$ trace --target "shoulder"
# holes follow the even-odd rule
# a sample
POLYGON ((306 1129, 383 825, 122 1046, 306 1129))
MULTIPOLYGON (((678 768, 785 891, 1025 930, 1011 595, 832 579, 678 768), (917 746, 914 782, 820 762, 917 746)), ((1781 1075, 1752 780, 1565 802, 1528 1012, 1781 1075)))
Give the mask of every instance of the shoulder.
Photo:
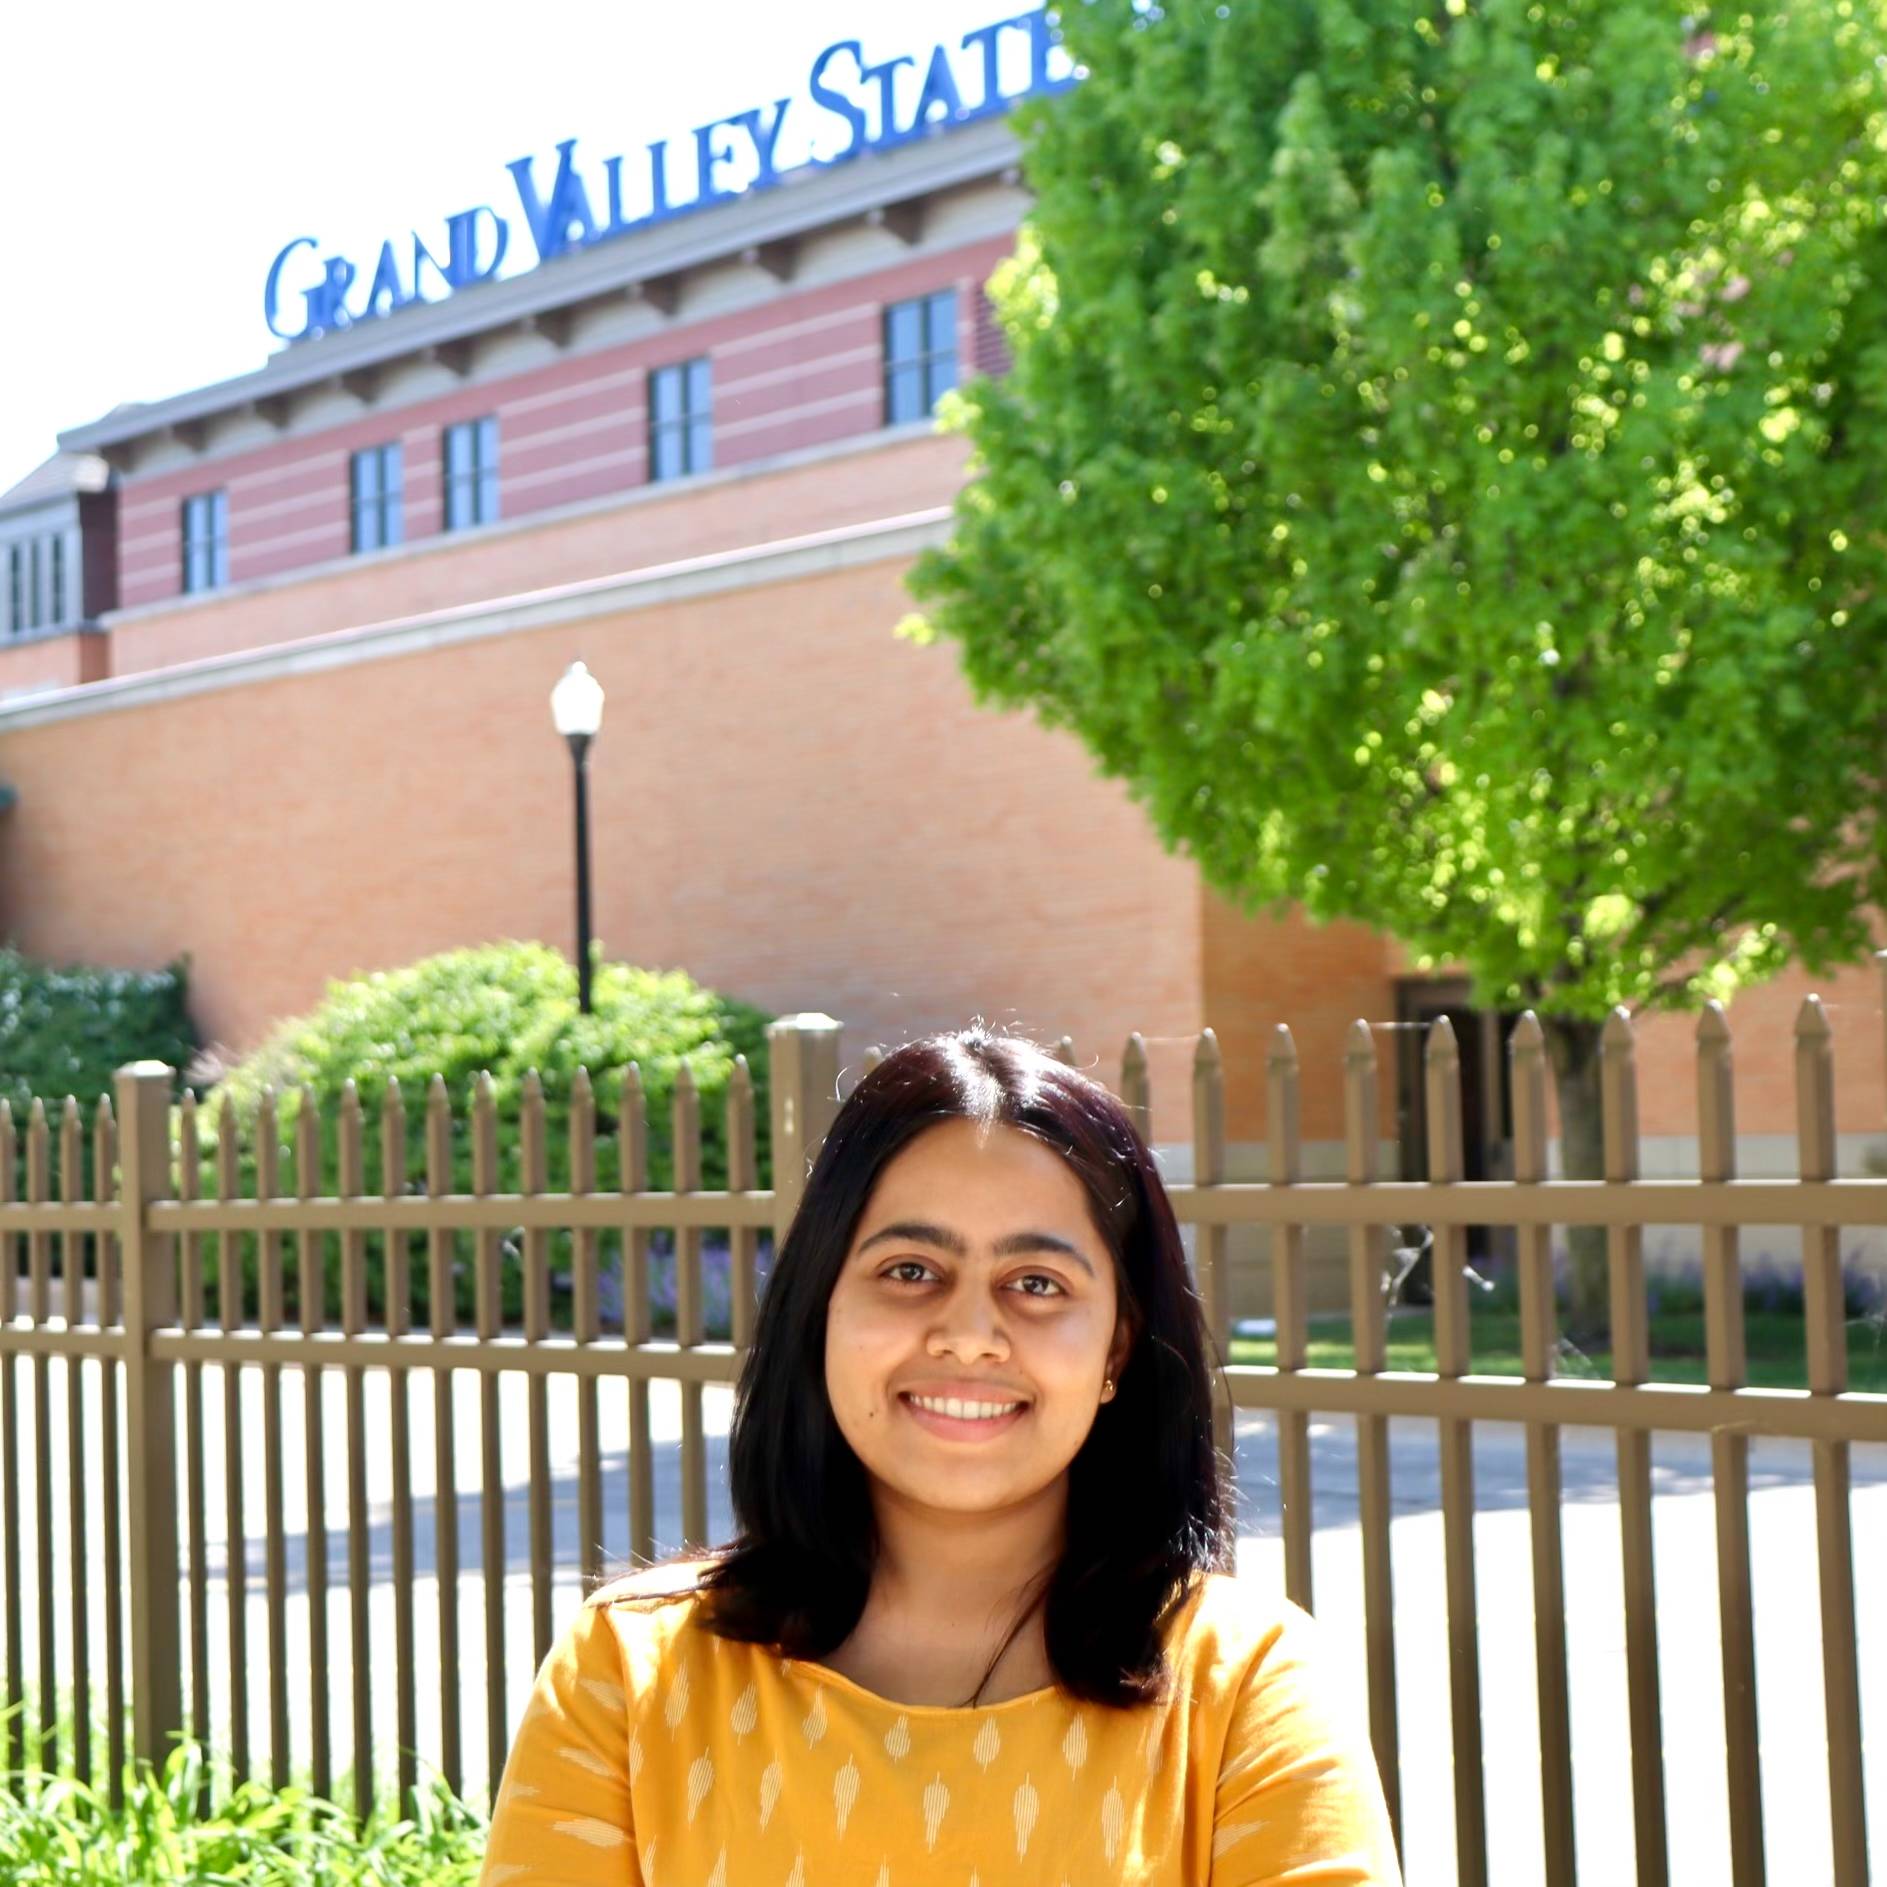
POLYGON ((701 1658, 713 1655, 714 1645, 700 1642, 707 1634, 690 1633, 687 1629, 696 1616, 699 1575, 715 1562, 709 1557, 662 1562, 607 1581, 588 1596, 580 1615, 579 1634, 612 1646, 631 1694, 646 1694, 701 1658))
POLYGON ((1169 1656, 1194 1695, 1222 1694, 1229 1700, 1255 1682, 1299 1666, 1310 1652, 1316 1630, 1310 1616, 1267 1582, 1220 1572, 1205 1572, 1178 1609, 1169 1628, 1169 1656))
POLYGON ((697 1588, 701 1574, 716 1562, 711 1556, 663 1561, 607 1581, 590 1594, 585 1603, 591 1607, 603 1607, 640 1600, 673 1598, 692 1594, 697 1588))

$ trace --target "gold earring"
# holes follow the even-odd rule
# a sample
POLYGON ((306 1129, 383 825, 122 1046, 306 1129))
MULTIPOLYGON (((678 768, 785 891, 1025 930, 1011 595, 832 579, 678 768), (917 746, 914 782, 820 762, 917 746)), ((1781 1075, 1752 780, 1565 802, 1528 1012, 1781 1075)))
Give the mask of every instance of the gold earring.
POLYGON ((1110 1377, 1104 1379, 1103 1392, 1104 1399, 1111 1397, 1114 1387, 1113 1379, 1110 1377))

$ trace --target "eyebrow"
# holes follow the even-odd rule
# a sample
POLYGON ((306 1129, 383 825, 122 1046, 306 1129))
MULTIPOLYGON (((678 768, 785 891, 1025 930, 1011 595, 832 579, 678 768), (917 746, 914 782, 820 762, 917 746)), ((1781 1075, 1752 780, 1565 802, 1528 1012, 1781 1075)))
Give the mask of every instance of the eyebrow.
MULTIPOLYGON (((901 1220, 880 1229, 860 1244, 859 1255, 884 1242, 900 1241, 924 1243, 944 1250, 957 1257, 966 1256, 969 1248, 966 1240, 954 1230, 936 1223, 916 1220, 901 1220)), ((992 1249, 998 1258, 1029 1253, 1051 1253, 1071 1258, 1093 1277, 1094 1267, 1086 1256, 1073 1244, 1058 1235, 1032 1230, 1009 1234, 996 1242, 992 1249)))

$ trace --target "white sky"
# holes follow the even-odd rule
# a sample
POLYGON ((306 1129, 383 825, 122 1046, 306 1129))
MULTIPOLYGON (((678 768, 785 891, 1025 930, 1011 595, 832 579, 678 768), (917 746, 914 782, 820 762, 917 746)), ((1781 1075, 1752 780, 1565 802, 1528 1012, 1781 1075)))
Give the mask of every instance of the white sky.
MULTIPOLYGON (((0 141, 0 491, 54 451, 57 431, 96 418, 124 399, 159 399, 257 367, 280 345, 263 324, 263 282, 275 252, 301 234, 371 270, 382 238, 394 237, 405 258, 415 229, 442 255, 446 215, 487 202, 512 224, 506 275, 535 258, 506 163, 529 154, 547 194, 559 141, 573 136, 600 214, 601 159, 669 137, 676 198, 691 194, 693 126, 792 94, 800 114, 814 57, 834 40, 860 39, 868 61, 913 53, 922 65, 932 46, 1022 11, 1028 0, 545 0, 534 5, 478 0, 328 0, 309 8, 267 0, 54 0, 9 9, 0 141)), ((789 113, 778 161, 791 162, 794 116, 789 113)), ((960 55, 967 104, 977 55, 960 55)))

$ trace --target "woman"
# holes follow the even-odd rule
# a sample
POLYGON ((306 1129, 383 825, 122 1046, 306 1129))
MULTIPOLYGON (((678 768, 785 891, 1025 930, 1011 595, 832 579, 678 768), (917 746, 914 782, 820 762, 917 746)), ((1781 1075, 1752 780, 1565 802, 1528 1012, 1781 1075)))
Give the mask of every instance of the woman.
POLYGON ((1329 1698, 1306 1615, 1249 1581, 1234 1581, 1230 1496, 1212 1439, 1209 1346, 1169 1200, 1127 1112, 1105 1089, 1032 1044, 977 1029, 908 1044, 863 1079, 837 1113, 760 1304, 729 1437, 734 1543, 612 1583, 592 1595, 539 1671, 496 1801, 482 1887, 921 1887, 1089 1887, 1114 1880, 1174 1887, 1377 1887, 1400 1879, 1368 1746, 1329 1698))

